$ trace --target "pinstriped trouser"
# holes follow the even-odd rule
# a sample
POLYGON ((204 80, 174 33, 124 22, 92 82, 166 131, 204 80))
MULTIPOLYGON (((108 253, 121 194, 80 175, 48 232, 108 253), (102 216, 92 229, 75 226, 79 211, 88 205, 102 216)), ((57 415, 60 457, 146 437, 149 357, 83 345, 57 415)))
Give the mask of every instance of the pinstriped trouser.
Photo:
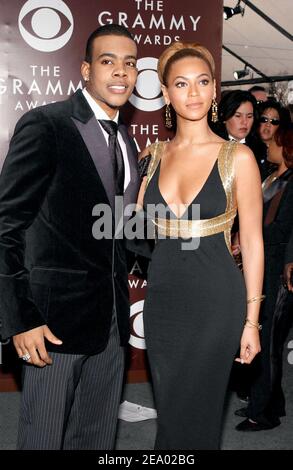
POLYGON ((24 379, 20 413, 17 449, 82 449, 109 450, 114 449, 118 411, 121 395, 124 367, 124 350, 119 343, 119 335, 114 314, 113 321, 107 348, 99 354, 90 356, 69 354, 49 353, 53 360, 53 365, 42 368, 25 365, 24 379))

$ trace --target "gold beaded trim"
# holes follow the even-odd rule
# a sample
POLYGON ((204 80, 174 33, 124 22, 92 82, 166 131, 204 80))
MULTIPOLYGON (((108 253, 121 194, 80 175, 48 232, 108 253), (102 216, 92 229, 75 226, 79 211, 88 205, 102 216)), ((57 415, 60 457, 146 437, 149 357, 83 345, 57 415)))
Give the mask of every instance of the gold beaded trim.
POLYGON ((208 236, 228 230, 233 222, 236 214, 235 210, 226 212, 216 217, 210 219, 198 220, 172 219, 167 219, 157 218, 152 221, 157 228, 157 233, 164 236, 179 238, 195 238, 208 236))
MULTIPOLYGON (((223 144, 219 154, 218 161, 218 167, 223 186, 226 196, 226 208, 225 212, 228 212, 235 209, 235 216, 237 212, 237 207, 235 193, 235 172, 234 165, 235 155, 235 151, 237 147, 237 142, 231 141, 223 144)), ((226 245, 231 255, 232 255, 231 242, 231 230, 233 223, 233 219, 230 226, 224 231, 224 234, 226 245)))
POLYGON ((159 141, 155 143, 151 145, 150 144, 149 150, 152 156, 151 160, 150 161, 147 173, 146 183, 146 187, 147 187, 150 181, 153 176, 160 161, 163 150, 165 145, 165 141, 159 141))

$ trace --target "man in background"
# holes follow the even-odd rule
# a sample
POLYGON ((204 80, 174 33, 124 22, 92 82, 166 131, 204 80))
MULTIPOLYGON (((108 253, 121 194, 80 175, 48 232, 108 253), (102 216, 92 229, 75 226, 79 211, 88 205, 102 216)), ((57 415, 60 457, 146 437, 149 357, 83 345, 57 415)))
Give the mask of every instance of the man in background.
POLYGON ((248 89, 248 91, 256 98, 257 104, 264 102, 268 100, 268 94, 265 88, 261 86, 255 85, 248 89))

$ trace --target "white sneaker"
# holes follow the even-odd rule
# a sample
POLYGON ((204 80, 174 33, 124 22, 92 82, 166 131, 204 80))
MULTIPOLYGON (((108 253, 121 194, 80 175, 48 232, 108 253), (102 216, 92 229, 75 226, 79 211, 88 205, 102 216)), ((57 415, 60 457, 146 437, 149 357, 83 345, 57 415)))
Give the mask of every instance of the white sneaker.
POLYGON ((155 409, 150 408, 141 406, 137 404, 126 401, 124 401, 120 404, 118 416, 118 419, 124 420, 130 422, 135 422, 157 418, 157 413, 155 409))

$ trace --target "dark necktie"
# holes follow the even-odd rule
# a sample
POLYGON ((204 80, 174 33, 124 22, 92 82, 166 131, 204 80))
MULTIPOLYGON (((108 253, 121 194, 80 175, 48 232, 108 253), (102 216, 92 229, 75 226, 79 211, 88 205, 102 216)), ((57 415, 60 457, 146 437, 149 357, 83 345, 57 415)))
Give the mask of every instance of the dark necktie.
POLYGON ((118 125, 114 121, 110 120, 99 120, 99 122, 104 129, 109 135, 109 150, 112 161, 113 168, 114 172, 115 184, 115 191, 116 195, 123 195, 124 191, 124 164, 122 151, 119 144, 117 136, 118 129, 118 125))

